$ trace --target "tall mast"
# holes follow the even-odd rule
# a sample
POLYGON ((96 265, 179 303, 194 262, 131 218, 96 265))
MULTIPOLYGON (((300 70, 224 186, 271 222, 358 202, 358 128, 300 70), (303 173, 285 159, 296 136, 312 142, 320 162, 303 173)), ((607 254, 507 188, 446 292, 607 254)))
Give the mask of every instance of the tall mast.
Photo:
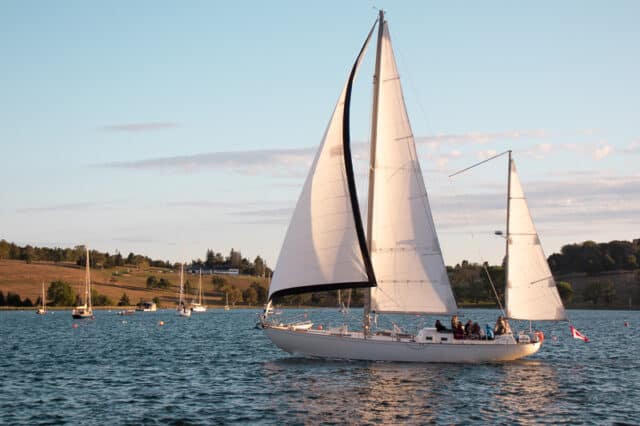
MULTIPOLYGON (((380 86, 381 60, 382 41, 384 30, 384 12, 381 8, 379 12, 378 25, 378 33, 375 68, 373 79, 373 96, 372 117, 371 138, 368 199, 367 232, 367 245, 371 256, 372 251, 372 233, 373 203, 374 185, 376 158, 377 127, 378 117, 378 110, 380 86)), ((363 320, 365 337, 368 331, 370 323, 371 295, 371 289, 366 287, 365 292, 364 303, 364 316, 363 320)))
POLYGON ((508 268, 509 258, 509 247, 510 231, 509 227, 510 217, 511 184, 512 155, 512 151, 510 149, 508 152, 508 168, 507 195, 507 212, 506 219, 505 260, 505 302, 506 312, 508 316, 509 310, 508 301, 506 296, 509 283, 509 272, 508 268))
POLYGON ((90 256, 88 247, 86 247, 86 261, 85 284, 85 303, 89 309, 91 308, 90 287, 90 261, 89 256, 90 256))
POLYGON ((200 268, 199 275, 199 298, 198 303, 201 304, 202 304, 202 283, 202 268, 200 268))

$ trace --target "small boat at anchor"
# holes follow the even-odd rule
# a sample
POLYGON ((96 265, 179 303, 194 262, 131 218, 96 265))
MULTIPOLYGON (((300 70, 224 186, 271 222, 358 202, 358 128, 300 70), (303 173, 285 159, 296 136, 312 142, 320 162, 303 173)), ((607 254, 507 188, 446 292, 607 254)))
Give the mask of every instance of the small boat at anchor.
POLYGON ((72 319, 93 319, 94 317, 92 308, 91 293, 91 287, 90 264, 90 254, 89 249, 90 248, 86 247, 86 252, 85 279, 84 300, 84 304, 80 306, 75 307, 72 312, 72 319))
POLYGON ((185 302, 184 291, 184 266, 185 265, 181 264, 180 276, 179 295, 179 301, 176 310, 177 315, 181 317, 191 317, 191 310, 187 306, 185 302))
POLYGON ((41 307, 37 309, 36 314, 41 315, 46 314, 47 310, 46 309, 46 301, 45 288, 45 284, 46 283, 42 282, 42 288, 41 303, 41 307))

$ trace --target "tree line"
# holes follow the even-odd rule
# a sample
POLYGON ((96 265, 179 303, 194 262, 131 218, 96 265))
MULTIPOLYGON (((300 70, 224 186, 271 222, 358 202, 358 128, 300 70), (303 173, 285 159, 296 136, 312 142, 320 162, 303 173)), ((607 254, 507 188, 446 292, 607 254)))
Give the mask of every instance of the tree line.
MULTIPOLYGON (((67 282, 61 280, 57 280, 50 283, 47 289, 46 296, 46 302, 47 306, 58 306, 62 307, 77 306, 83 303, 79 294, 74 291, 72 286, 67 282)), ((0 306, 21 307, 27 307, 40 306, 42 302, 40 295, 34 303, 28 297, 22 300, 18 294, 9 291, 6 296, 0 291, 0 306)), ((96 289, 92 289, 91 294, 92 306, 113 306, 115 302, 107 296, 99 293, 96 289)))
POLYGON ((548 262, 553 273, 558 274, 574 273, 579 272, 591 274, 596 274, 602 272, 617 270, 634 270, 640 268, 640 239, 635 239, 632 241, 619 241, 615 240, 607 243, 597 243, 593 241, 586 241, 582 243, 564 245, 561 249, 560 253, 555 253, 548 257, 548 262))
MULTIPOLYGON (((84 245, 78 245, 72 248, 52 248, 27 245, 23 246, 1 239, 0 244, 0 259, 22 260, 29 264, 35 261, 47 261, 56 263, 65 262, 75 263, 81 266, 86 265, 86 250, 84 245)), ((210 249, 206 250, 205 259, 192 260, 191 266, 195 268, 210 269, 228 269, 233 268, 238 269, 241 274, 259 276, 270 276, 272 271, 266 264, 263 258, 259 255, 252 261, 242 256, 241 251, 232 248, 228 256, 224 256, 220 253, 210 249)), ((147 256, 131 252, 125 257, 119 252, 112 254, 95 250, 90 250, 90 267, 95 268, 107 268, 123 266, 134 266, 139 269, 145 269, 149 267, 176 269, 180 267, 180 263, 153 259, 147 256)))

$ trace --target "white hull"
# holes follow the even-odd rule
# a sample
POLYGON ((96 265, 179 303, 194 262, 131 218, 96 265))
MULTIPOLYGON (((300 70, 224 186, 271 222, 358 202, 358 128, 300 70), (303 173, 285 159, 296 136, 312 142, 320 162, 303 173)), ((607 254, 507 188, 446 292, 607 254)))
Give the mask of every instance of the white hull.
POLYGON ((202 313, 207 311, 207 309, 205 306, 198 304, 193 304, 191 308, 191 311, 194 313, 202 313))
POLYGON ((177 315, 181 317, 189 317, 191 316, 191 312, 190 310, 185 308, 186 309, 177 309, 177 315))
POLYGON ((89 319, 93 318, 93 313, 91 309, 85 308, 77 308, 73 310, 72 311, 72 318, 75 319, 89 319))
POLYGON ((408 338, 399 339, 391 336, 371 336, 364 340, 362 332, 353 333, 333 334, 329 331, 311 330, 292 330, 284 326, 266 326, 264 330, 267 336, 281 349, 295 355, 335 359, 402 362, 443 363, 474 363, 516 360, 536 353, 540 348, 542 342, 530 343, 516 343, 512 336, 500 336, 495 340, 453 340, 452 334, 448 334, 447 342, 421 342, 408 338))

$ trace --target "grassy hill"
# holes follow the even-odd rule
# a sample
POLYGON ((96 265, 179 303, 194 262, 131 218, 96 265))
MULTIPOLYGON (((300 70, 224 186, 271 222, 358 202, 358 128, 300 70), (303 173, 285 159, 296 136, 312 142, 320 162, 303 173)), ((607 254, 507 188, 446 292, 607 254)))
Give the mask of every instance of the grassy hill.
MULTIPOLYGON (((179 271, 173 271, 169 269, 152 267, 143 269, 138 269, 133 266, 91 269, 92 285, 99 293, 106 295, 116 303, 121 297, 123 293, 127 294, 131 303, 135 304, 142 300, 152 300, 155 296, 159 298, 163 307, 173 307, 178 299, 179 271), (169 280, 172 285, 167 289, 146 289, 146 280, 151 275, 169 280)), ((71 263, 35 262, 28 264, 24 261, 14 260, 0 260, 0 289, 5 295, 9 292, 19 294, 22 299, 28 297, 34 302, 40 297, 42 281, 46 289, 51 281, 62 280, 70 283, 76 293, 80 293, 84 286, 84 268, 71 263)), ((224 295, 215 291, 212 282, 212 275, 202 276, 205 303, 209 305, 224 305, 224 295)), ((225 276, 218 276, 223 278, 230 284, 242 290, 250 286, 252 282, 256 281, 266 286, 265 279, 253 276, 225 276)), ((198 276, 185 274, 185 281, 189 280, 193 289, 198 287, 198 276)))

